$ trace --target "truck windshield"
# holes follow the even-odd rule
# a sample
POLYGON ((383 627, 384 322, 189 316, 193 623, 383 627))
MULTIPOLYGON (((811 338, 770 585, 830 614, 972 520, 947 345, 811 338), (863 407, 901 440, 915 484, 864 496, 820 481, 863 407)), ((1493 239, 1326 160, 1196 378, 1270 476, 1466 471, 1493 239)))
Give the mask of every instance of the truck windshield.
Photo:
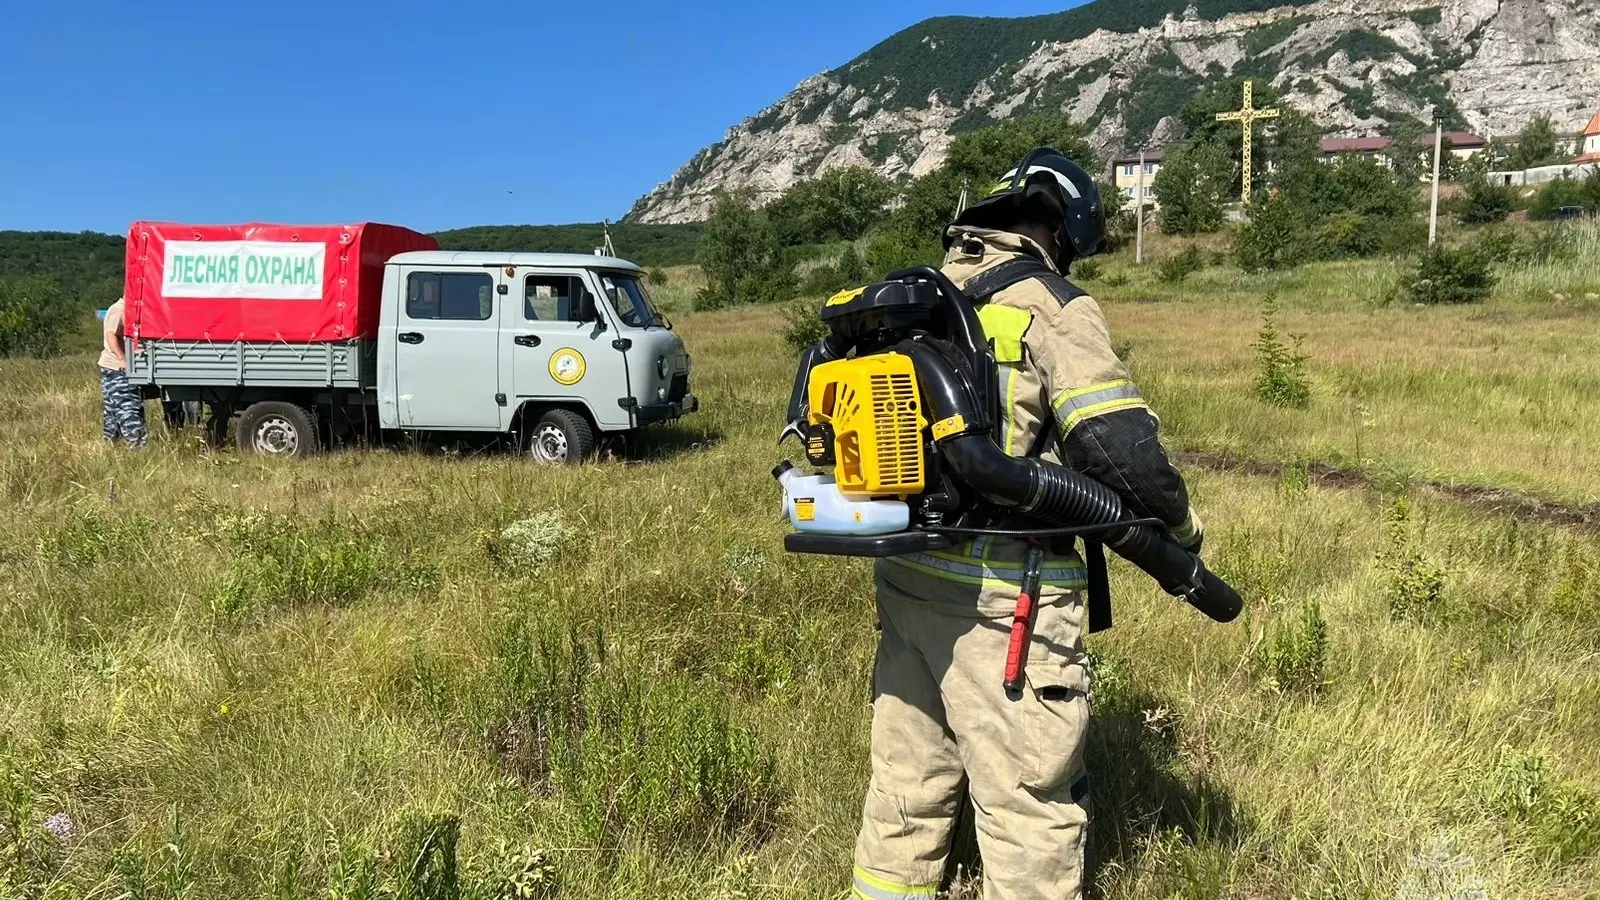
POLYGON ((670 329, 672 324, 655 307, 644 284, 635 275, 601 274, 600 280, 621 321, 627 326, 645 328, 658 326, 670 329))

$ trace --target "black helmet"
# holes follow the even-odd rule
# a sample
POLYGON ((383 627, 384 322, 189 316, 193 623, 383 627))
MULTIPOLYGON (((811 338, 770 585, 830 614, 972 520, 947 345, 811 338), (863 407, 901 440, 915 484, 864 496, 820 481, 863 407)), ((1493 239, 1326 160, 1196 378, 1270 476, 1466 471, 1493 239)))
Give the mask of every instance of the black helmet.
MULTIPOLYGON (((1019 165, 1006 174, 988 195, 959 214, 953 225, 1003 230, 1025 222, 1036 222, 1052 229, 1056 235, 1057 251, 1064 260, 1091 256, 1102 250, 1105 243, 1105 213, 1097 183, 1077 164, 1055 149, 1042 146, 1029 152, 1019 165)), ((947 234, 944 242, 947 249, 952 239, 947 234)))

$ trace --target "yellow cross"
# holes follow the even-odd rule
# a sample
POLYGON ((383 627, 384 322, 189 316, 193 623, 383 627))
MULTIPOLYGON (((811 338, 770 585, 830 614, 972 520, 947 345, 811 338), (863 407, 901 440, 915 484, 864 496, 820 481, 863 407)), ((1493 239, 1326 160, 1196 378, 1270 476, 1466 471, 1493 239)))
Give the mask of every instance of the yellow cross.
POLYGON ((1247 205, 1250 200, 1252 176, 1252 133, 1254 120, 1276 118, 1281 114, 1277 108, 1255 109, 1252 104, 1253 90, 1253 81, 1245 80, 1243 88, 1243 104, 1240 110, 1216 114, 1216 121, 1238 121, 1242 123, 1243 136, 1242 143, 1242 186, 1241 201, 1247 205))

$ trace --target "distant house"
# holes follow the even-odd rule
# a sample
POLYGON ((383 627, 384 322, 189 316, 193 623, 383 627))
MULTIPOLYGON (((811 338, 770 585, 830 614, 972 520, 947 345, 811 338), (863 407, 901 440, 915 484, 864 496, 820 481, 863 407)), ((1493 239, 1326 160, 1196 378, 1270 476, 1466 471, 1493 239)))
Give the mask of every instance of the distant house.
POLYGON ((1121 192, 1124 199, 1124 206, 1131 209, 1137 205, 1139 192, 1143 191, 1145 205, 1153 209, 1157 207, 1154 185, 1155 176, 1160 170, 1165 153, 1165 147, 1144 151, 1142 165, 1139 153, 1121 157, 1113 161, 1113 183, 1121 192))
POLYGON ((1579 165, 1595 163, 1600 165, 1600 111, 1597 111, 1586 127, 1581 137, 1581 144, 1579 150, 1579 154, 1573 161, 1574 165, 1579 165))
MULTIPOLYGON (((1381 159, 1392 143, 1390 139, 1382 136, 1369 136, 1352 138, 1339 138, 1325 137, 1318 142, 1324 161, 1344 156, 1358 155, 1381 159)), ((1488 143, 1483 137, 1469 132, 1449 131, 1443 134, 1443 145, 1453 157, 1464 160, 1482 153, 1487 149, 1488 143)), ((1431 154, 1434 134, 1423 134, 1416 139, 1420 153, 1431 154)))
POLYGON ((1377 136, 1345 138, 1324 137, 1319 142, 1319 148, 1325 161, 1339 157, 1360 155, 1370 158, 1376 158, 1388 148, 1391 142, 1388 138, 1377 136))

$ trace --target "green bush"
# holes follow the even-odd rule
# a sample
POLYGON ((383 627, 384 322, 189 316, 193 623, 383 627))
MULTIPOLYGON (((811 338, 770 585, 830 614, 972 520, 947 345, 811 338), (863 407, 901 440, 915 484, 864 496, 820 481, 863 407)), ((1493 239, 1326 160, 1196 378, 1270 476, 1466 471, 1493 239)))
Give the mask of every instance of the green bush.
POLYGON ((866 254, 866 267, 872 278, 879 278, 891 271, 912 266, 928 265, 937 266, 941 263, 944 253, 938 232, 922 233, 906 228, 892 225, 874 233, 869 239, 866 254))
POLYGON ((1385 575, 1384 595, 1393 618, 1428 621, 1437 618, 1443 608, 1445 571, 1442 567, 1430 561, 1413 543, 1410 531, 1410 504, 1405 498, 1398 498, 1384 515, 1389 543, 1379 557, 1379 568, 1385 575))
POLYGON ((1285 166, 1277 177, 1277 192, 1250 207, 1250 221, 1235 233, 1233 251, 1240 266, 1249 272, 1286 268, 1310 261, 1370 256, 1414 246, 1424 226, 1417 214, 1418 200, 1414 186, 1406 184, 1389 169, 1370 160, 1351 158, 1332 163, 1300 162, 1285 166))
POLYGON ((1600 174, 1593 174, 1582 180, 1564 177, 1545 183, 1536 193, 1529 206, 1529 217, 1535 219, 1551 219, 1562 207, 1581 206, 1590 214, 1600 214, 1600 174))
POLYGON ((1184 281, 1191 275, 1203 270, 1206 264, 1206 255, 1199 247, 1191 245, 1180 252, 1163 260, 1157 267, 1157 279, 1164 283, 1174 284, 1184 281))
POLYGON ((1488 259, 1475 247, 1456 249, 1436 245, 1423 253, 1415 271, 1408 279, 1405 286, 1405 294, 1411 302, 1423 305, 1469 303, 1484 300, 1490 295, 1496 280, 1491 271, 1488 259))
POLYGON ((1579 241, 1574 230, 1557 227, 1543 227, 1535 225, 1503 225, 1486 227, 1480 233, 1474 246, 1480 257, 1494 267, 1518 267, 1540 265, 1571 258, 1577 254, 1579 241))
POLYGON ((264 609, 313 605, 346 606, 360 601, 373 592, 390 588, 417 591, 431 589, 438 581, 438 572, 430 562, 390 552, 383 540, 354 523, 327 521, 306 525, 277 514, 250 513, 226 518, 219 529, 220 544, 233 557, 211 597, 211 611, 220 618, 238 618, 264 609))
POLYGON ((1483 796, 1490 809, 1502 816, 1517 834, 1525 839, 1547 860, 1557 865, 1564 865, 1600 850, 1600 797, 1552 774, 1547 759, 1532 751, 1507 746, 1502 748, 1483 786, 1483 796))
POLYGON ((1099 261, 1092 259, 1077 260, 1071 267, 1070 276, 1082 281, 1093 281, 1099 278, 1102 273, 1102 266, 1099 261))
POLYGON ((1234 234, 1233 247, 1235 261, 1246 272, 1289 268, 1307 260, 1308 251, 1302 235, 1305 226, 1300 213, 1288 197, 1280 194, 1251 205, 1249 221, 1234 234))
POLYGON ((1270 629, 1254 653, 1253 663, 1255 671, 1269 689, 1280 693, 1310 697, 1322 693, 1328 684, 1328 665, 1329 643, 1326 622, 1316 601, 1303 603, 1299 615, 1292 620, 1270 629))
POLYGON ((1456 204, 1456 216, 1463 224, 1480 225, 1503 222, 1516 207, 1519 192, 1514 187, 1494 182, 1486 178, 1478 178, 1468 181, 1462 194, 1456 204))
POLYGON ((698 258, 708 283, 695 298, 695 308, 705 310, 745 304, 781 302, 793 298, 798 290, 792 257, 780 244, 766 215, 755 207, 748 193, 718 193, 704 228, 698 258))
POLYGON ((784 310, 785 325, 783 331, 783 336, 787 345, 797 352, 815 344, 824 338, 829 331, 820 318, 820 305, 813 299, 799 299, 787 305, 784 310))
POLYGON ((1219 144, 1204 144, 1193 146, 1180 146, 1170 151, 1154 179, 1155 190, 1162 203, 1157 217, 1163 234, 1185 235, 1216 231, 1224 222, 1224 205, 1229 192, 1237 192, 1237 183, 1227 149, 1219 144))
POLYGON ((1309 357, 1302 351, 1304 335, 1290 335, 1290 344, 1285 344, 1280 335, 1276 321, 1278 308, 1275 296, 1269 295, 1262 302, 1261 317, 1262 323, 1257 340, 1253 345, 1256 352, 1258 372, 1253 391, 1259 400, 1275 406, 1303 409, 1309 406, 1311 397, 1310 384, 1304 368, 1309 357))
POLYGON ((617 651, 599 632, 588 638, 575 629, 544 621, 534 624, 521 618, 507 621, 497 637, 498 701, 503 711, 503 724, 492 732, 509 768, 529 781, 557 792, 589 841, 617 842, 624 834, 644 834, 666 841, 699 842, 728 835, 763 838, 771 832, 786 794, 778 777, 774 752, 760 741, 755 729, 734 717, 726 691, 719 685, 702 685, 681 675, 647 671, 638 652, 617 651))
POLYGON ((71 332, 79 312, 54 280, 44 277, 0 277, 0 357, 26 355, 41 357, 51 356, 60 352, 64 338, 71 332))
POLYGON ((815 179, 797 184, 768 206, 766 211, 779 241, 787 246, 855 240, 884 219, 886 207, 894 193, 893 185, 873 170, 861 167, 846 167, 828 171, 815 179))
POLYGON ((866 264, 859 251, 852 244, 846 246, 833 263, 816 267, 808 274, 801 291, 804 295, 817 296, 830 295, 840 290, 864 286, 869 280, 866 264))

